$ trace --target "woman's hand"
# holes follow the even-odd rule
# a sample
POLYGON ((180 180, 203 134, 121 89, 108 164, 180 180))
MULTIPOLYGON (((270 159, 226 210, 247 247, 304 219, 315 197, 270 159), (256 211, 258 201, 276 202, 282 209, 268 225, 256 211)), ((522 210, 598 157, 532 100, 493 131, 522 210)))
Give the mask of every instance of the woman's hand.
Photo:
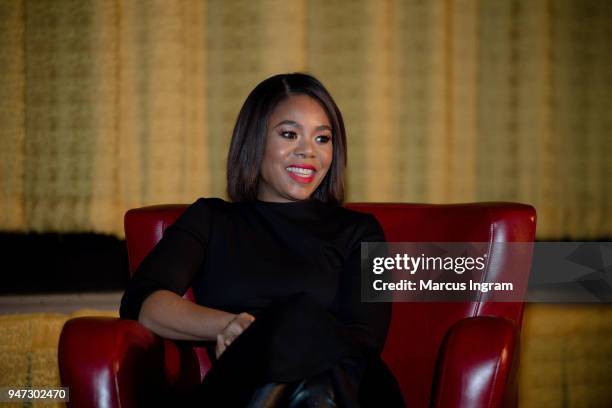
POLYGON ((231 343, 245 330, 246 330, 255 319, 251 314, 244 312, 235 316, 217 336, 216 349, 216 357, 219 358, 220 356, 231 343))

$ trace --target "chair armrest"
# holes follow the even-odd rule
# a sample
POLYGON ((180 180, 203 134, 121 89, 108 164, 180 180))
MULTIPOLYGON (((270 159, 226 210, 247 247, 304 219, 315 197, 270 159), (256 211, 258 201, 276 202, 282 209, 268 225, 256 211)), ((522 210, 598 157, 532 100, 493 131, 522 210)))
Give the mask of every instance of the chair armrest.
POLYGON ((517 329, 512 321, 496 317, 484 316, 462 319, 450 328, 442 344, 437 363, 433 386, 432 407, 510 407, 516 405, 517 392, 518 340, 517 329))
POLYGON ((77 407, 82 406, 126 407, 143 406, 142 402, 155 398, 152 392, 164 390, 164 341, 136 321, 101 317, 83 317, 69 320, 64 326, 60 337, 58 357, 62 384, 69 387, 69 405, 77 407))

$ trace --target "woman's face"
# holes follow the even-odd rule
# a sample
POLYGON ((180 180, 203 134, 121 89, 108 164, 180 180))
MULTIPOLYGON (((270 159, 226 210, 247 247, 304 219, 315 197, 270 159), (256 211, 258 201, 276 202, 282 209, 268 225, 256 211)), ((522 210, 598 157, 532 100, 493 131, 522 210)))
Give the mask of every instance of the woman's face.
POLYGON ((325 111, 315 99, 303 94, 294 94, 280 102, 272 112, 269 118, 264 155, 260 172, 261 177, 258 188, 258 199, 262 201, 275 202, 287 202, 307 199, 319 186, 330 168, 333 156, 332 128, 325 111))

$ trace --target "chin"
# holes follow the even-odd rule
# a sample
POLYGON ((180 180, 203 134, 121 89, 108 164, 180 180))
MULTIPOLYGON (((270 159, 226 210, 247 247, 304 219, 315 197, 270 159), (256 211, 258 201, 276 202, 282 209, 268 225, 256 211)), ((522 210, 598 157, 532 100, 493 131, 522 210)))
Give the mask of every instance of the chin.
POLYGON ((299 191, 300 192, 289 193, 288 196, 297 201, 298 200, 304 200, 310 198, 314 192, 315 191, 309 191, 305 192, 299 191))
POLYGON ((291 195, 292 199, 295 199, 293 200, 298 201, 305 200, 311 197, 311 195, 306 195, 301 194, 297 195, 291 195))

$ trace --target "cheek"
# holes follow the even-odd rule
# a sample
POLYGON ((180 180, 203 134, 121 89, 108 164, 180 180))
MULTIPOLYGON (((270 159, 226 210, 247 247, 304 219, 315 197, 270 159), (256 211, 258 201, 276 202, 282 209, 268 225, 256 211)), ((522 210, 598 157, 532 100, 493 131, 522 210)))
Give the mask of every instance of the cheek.
POLYGON ((262 161, 261 169, 262 173, 266 173, 269 174, 279 162, 280 157, 279 153, 279 148, 273 142, 268 142, 265 149, 264 154, 262 161))
POLYGON ((285 172, 285 162, 286 164, 285 151, 279 146, 275 146, 271 145, 266 149, 260 169, 260 173, 264 180, 269 184, 273 184, 277 183, 283 179, 283 175, 285 172))
POLYGON ((333 157, 333 149, 334 148, 330 147, 324 150, 322 156, 322 166, 323 166, 328 169, 330 168, 332 163, 333 157))
POLYGON ((284 163, 291 152, 291 147, 279 140, 277 140, 281 138, 276 138, 276 140, 272 141, 267 144, 266 149, 264 155, 264 159, 270 163, 274 163, 280 165, 284 163))

